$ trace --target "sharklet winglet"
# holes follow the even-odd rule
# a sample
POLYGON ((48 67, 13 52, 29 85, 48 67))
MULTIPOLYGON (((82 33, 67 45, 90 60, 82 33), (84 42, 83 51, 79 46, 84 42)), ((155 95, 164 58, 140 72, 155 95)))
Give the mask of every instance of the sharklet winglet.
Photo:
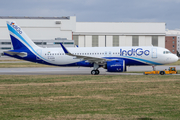
POLYGON ((61 42, 60 44, 62 48, 66 55, 67 54, 71 54, 64 46, 61 42))

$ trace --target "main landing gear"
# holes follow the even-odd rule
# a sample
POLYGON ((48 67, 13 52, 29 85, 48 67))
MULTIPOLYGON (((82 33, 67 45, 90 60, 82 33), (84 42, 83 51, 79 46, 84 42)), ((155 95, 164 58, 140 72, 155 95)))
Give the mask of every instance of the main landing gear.
POLYGON ((101 72, 98 70, 92 70, 91 73, 93 75, 97 75, 101 72))
POLYGON ((98 70, 99 66, 99 65, 95 63, 94 62, 94 67, 92 71, 91 72, 92 75, 97 75, 101 72, 98 70))

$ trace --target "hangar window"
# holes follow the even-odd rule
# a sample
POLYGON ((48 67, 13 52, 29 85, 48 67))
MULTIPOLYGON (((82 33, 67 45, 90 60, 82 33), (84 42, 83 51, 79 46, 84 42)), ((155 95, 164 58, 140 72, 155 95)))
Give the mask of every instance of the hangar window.
POLYGON ((98 36, 97 35, 93 35, 92 38, 92 47, 98 47, 98 36))
POLYGON ((152 45, 154 46, 158 46, 158 36, 152 36, 152 45))
POLYGON ((117 35, 113 36, 113 45, 114 47, 118 47, 119 45, 119 37, 120 36, 117 35))
POLYGON ((1 49, 7 50, 12 48, 10 47, 3 47, 1 49))
POLYGON ((1 44, 6 45, 11 45, 11 42, 1 42, 1 44))
POLYGON ((65 42, 62 44, 73 44, 73 42, 65 42))
POLYGON ((44 42, 33 42, 37 45, 46 45, 48 43, 44 42))
POLYGON ((139 36, 132 36, 132 46, 139 46, 139 36))
POLYGON ((73 35, 74 45, 79 45, 78 42, 79 36, 77 35, 73 35))
POLYGON ((61 42, 54 42, 54 44, 61 44, 59 43, 64 44, 61 42))

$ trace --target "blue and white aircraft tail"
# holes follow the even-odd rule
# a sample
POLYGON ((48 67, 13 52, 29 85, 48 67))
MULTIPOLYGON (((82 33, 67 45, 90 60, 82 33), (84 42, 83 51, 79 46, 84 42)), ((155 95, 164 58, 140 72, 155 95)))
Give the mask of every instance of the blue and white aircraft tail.
POLYGON ((91 74, 95 75, 99 74, 99 68, 102 67, 108 70, 106 71, 109 72, 122 72, 126 71, 126 66, 137 65, 160 65, 167 64, 178 61, 178 57, 174 54, 173 54, 168 50, 164 48, 158 47, 149 46, 149 47, 145 46, 145 47, 142 46, 130 47, 86 47, 82 48, 78 47, 68 48, 68 49, 61 44, 60 43, 61 47, 57 48, 42 48, 37 46, 14 21, 7 21, 7 25, 12 43, 13 47, 13 50, 5 51, 4 54, 5 55, 12 57, 29 61, 43 64, 59 66, 74 66, 93 67, 91 74))
MULTIPOLYGON (((14 22, 7 21, 7 25, 9 32, 11 40, 13 47, 14 50, 12 50, 4 52, 4 53, 13 57, 15 57, 21 59, 28 57, 28 53, 33 53, 38 56, 37 51, 36 53, 35 49, 41 49, 36 45, 35 45, 33 41, 28 37, 18 25, 14 22)), ((28 60, 27 58, 26 60, 28 60)), ((29 61, 31 61, 30 59, 29 61)))

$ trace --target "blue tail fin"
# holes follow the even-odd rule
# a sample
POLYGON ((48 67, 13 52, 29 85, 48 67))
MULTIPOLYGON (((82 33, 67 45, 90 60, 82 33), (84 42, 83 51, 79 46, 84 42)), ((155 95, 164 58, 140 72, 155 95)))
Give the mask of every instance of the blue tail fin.
POLYGON ((34 44, 34 43, 24 32, 14 21, 7 21, 7 25, 10 35, 13 47, 14 50, 23 49, 33 49, 34 47, 38 47, 38 46, 34 44))

